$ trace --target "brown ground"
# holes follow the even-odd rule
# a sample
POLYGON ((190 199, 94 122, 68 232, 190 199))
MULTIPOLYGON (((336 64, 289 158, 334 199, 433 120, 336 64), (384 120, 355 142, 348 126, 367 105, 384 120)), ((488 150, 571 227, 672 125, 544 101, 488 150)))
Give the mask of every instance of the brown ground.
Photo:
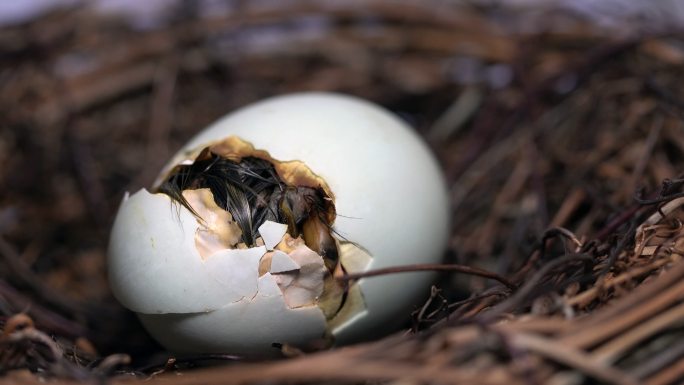
POLYGON ((35 382, 42 378, 68 382, 160 378, 169 383, 285 383, 498 384, 553 383, 675 384, 684 377, 684 275, 681 210, 684 161, 684 40, 680 34, 640 32, 634 23, 628 32, 596 28, 585 18, 561 12, 508 12, 495 8, 445 6, 441 1, 400 4, 369 0, 364 8, 317 3, 260 9, 245 7, 231 16, 197 20, 190 9, 170 13, 174 21, 158 31, 136 31, 119 20, 103 18, 78 9, 52 13, 30 23, 0 30, 0 326, 0 374, 11 383, 35 382), (316 353, 283 361, 247 365, 231 356, 210 357, 225 361, 221 367, 190 370, 207 362, 207 357, 169 358, 111 296, 105 280, 104 261, 109 226, 124 191, 148 185, 169 155, 201 128, 232 109, 267 96, 301 90, 341 91, 374 100, 406 118, 429 142, 443 165, 452 192, 453 230, 446 263, 484 268, 510 280, 515 288, 468 274, 445 273, 422 308, 405 316, 409 332, 364 345, 316 353))

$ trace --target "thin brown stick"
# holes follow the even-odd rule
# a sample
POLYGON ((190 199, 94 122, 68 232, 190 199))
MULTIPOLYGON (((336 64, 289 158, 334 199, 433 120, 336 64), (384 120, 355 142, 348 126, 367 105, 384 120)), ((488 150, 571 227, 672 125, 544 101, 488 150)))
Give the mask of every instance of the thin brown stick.
POLYGON ((638 277, 652 272, 657 269, 662 267, 671 262, 669 258, 665 259, 660 259, 647 266, 634 268, 616 277, 604 282, 601 286, 594 286, 566 300, 566 303, 571 306, 576 306, 583 307, 596 298, 601 291, 615 287, 619 285, 630 281, 638 277))
POLYGON ((486 322, 492 321, 503 313, 512 309, 524 301, 546 275, 553 270, 568 263, 580 261, 587 262, 592 260, 592 256, 582 253, 578 254, 569 254, 558 258, 546 264, 529 279, 525 283, 515 294, 505 301, 497 305, 486 313, 482 314, 481 321, 486 322))
POLYGON ((643 176, 644 171, 650 160, 655 146, 659 137, 664 124, 662 115, 656 115, 651 125, 648 136, 645 143, 643 145, 642 154, 638 157, 638 161, 631 176, 630 185, 632 186, 632 190, 636 189, 643 176))
POLYGON ((659 352, 658 354, 651 357, 630 370, 630 374, 636 377, 641 378, 647 377, 651 375, 656 375, 660 372, 667 369, 668 365, 672 364, 679 358, 684 356, 684 344, 680 343, 675 343, 670 347, 659 352))
POLYGON ((517 286, 505 278, 495 273, 486 270, 458 264, 415 264, 411 265, 396 266, 357 273, 346 274, 338 278, 343 281, 347 281, 376 276, 400 273, 426 271, 437 271, 456 272, 478 276, 498 281, 512 290, 516 290, 517 286))
POLYGON ((573 324, 568 332, 564 337, 571 341, 575 341, 574 337, 585 332, 609 323, 613 320, 622 318, 629 311, 638 307, 642 303, 658 297, 660 293, 681 281, 684 276, 684 264, 680 263, 661 276, 657 279, 641 286, 632 292, 629 296, 609 307, 601 311, 596 313, 590 318, 583 322, 577 322, 573 324))
POLYGON ((582 188, 577 187, 570 191, 559 208, 551 221, 550 226, 553 227, 560 227, 564 225, 586 197, 586 193, 582 188))
MULTIPOLYGON (((569 334, 559 340, 567 345, 582 348, 589 347, 615 335, 641 322, 677 301, 684 295, 684 280, 667 291, 659 293, 648 301, 638 306, 636 306, 610 319, 610 322, 605 321, 599 324, 595 324, 589 328, 585 328, 581 331, 569 334)), ((584 323, 578 322, 575 326, 578 327, 584 323)))
POLYGON ((684 378, 684 359, 682 359, 677 362, 669 367, 664 369, 644 382, 645 385, 665 385, 674 383, 679 379, 680 381, 683 376, 684 378))
POLYGON ((645 322, 640 324, 607 343, 602 345, 592 353, 592 358, 599 362, 606 364, 613 363, 628 351, 632 347, 649 337, 684 319, 684 304, 681 304, 661 314, 655 313, 657 316, 645 322))
POLYGON ((10 276, 25 285, 37 294, 41 298, 53 305, 68 312, 76 313, 83 310, 80 305, 67 296, 62 295, 57 291, 47 286, 44 281, 33 272, 29 266, 27 266, 13 246, 6 241, 0 236, 0 261, 5 267, 8 276, 10 276))
MULTIPOLYGON (((407 362, 403 365, 397 365, 391 361, 385 362, 381 359, 366 360, 362 357, 358 357, 345 352, 345 354, 320 354, 280 363, 244 365, 233 368, 229 367, 209 369, 194 372, 192 376, 160 375, 150 381, 162 381, 167 384, 172 378, 174 385, 196 384, 200 383, 205 385, 222 384, 242 384, 275 380, 281 381, 288 380, 304 381, 345 380, 366 381, 371 380, 382 381, 398 379, 449 384, 472 383, 497 385, 501 383, 484 374, 462 368, 448 367, 435 368, 414 363, 407 362)), ((522 384, 522 382, 510 377, 508 384, 522 384)), ((114 382, 122 385, 126 382, 114 382)))
POLYGON ((582 353, 581 351, 575 350, 562 343, 545 339, 534 335, 520 333, 512 336, 512 343, 519 348, 530 350, 556 361, 572 367, 605 383, 624 385, 637 385, 638 381, 630 376, 614 368, 604 366, 582 353))

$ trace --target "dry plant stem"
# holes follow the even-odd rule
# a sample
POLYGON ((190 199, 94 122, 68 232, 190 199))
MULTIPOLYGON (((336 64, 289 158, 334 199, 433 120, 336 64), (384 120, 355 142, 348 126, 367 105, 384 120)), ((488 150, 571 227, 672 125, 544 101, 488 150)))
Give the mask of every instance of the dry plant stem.
POLYGON ((555 237, 560 236, 564 237, 569 240, 572 241, 578 251, 582 247, 582 243, 574 233, 567 229, 560 227, 551 227, 545 231, 542 237, 540 248, 541 253, 540 258, 543 258, 546 250, 546 242, 551 239, 555 237))
POLYGON ((558 342, 549 340, 528 334, 519 333, 511 337, 512 343, 519 348, 526 349, 533 351, 560 363, 567 365, 595 378, 603 382, 618 385, 637 385, 639 381, 620 371, 595 361, 581 352, 558 342))
POLYGON ((194 355, 174 357, 169 358, 163 363, 154 364, 138 369, 138 371, 145 373, 154 372, 150 375, 159 374, 171 370, 175 364, 194 363, 205 361, 236 361, 243 360, 243 357, 235 355, 225 354, 201 354, 199 355, 194 355))
POLYGON ((517 272, 516 272, 514 280, 517 281, 524 279, 525 275, 532 269, 539 260, 544 258, 547 247, 547 242, 556 237, 562 236, 574 243, 577 251, 584 245, 582 243, 574 233, 562 227, 552 227, 545 230, 538 245, 527 260, 524 266, 517 272))
POLYGON ((647 338, 684 320, 684 303, 679 305, 663 313, 654 312, 654 317, 628 330, 616 338, 607 343, 603 344, 592 352, 591 357, 597 361, 607 365, 613 363, 633 347, 647 338))
POLYGON ((68 128, 65 132, 66 149, 69 156, 70 164, 75 176, 80 191, 88 208, 89 215, 94 223, 98 225, 98 228, 104 229, 106 225, 105 217, 101 214, 110 212, 105 189, 97 169, 94 165, 97 157, 93 152, 90 146, 82 141, 76 134, 77 129, 75 124, 73 125, 67 124, 68 128))
MULTIPOLYGON (((205 66, 216 60, 211 53, 201 49, 201 42, 216 34, 233 32, 238 27, 282 24, 286 21, 313 13, 323 13, 332 18, 360 14, 353 6, 340 6, 330 7, 315 4, 308 6, 292 6, 269 10, 257 10, 247 9, 227 16, 191 21, 157 33, 151 33, 139 39, 129 41, 125 51, 101 52, 98 60, 107 65, 67 81, 59 91, 66 96, 40 106, 39 116, 52 122, 64 119, 64 111, 79 112, 97 103, 102 103, 127 92, 147 86, 154 77, 158 64, 148 58, 169 55, 183 45, 188 53, 180 58, 180 67, 188 72, 197 71, 198 62, 205 66)), ((453 42, 463 40, 469 41, 476 40, 481 46, 478 52, 481 56, 507 61, 512 58, 512 47, 509 40, 494 33, 485 34, 487 30, 473 21, 487 22, 476 14, 470 13, 472 22, 463 21, 464 12, 446 11, 435 14, 433 9, 426 5, 404 7, 397 4, 378 6, 383 1, 375 1, 366 3, 362 12, 375 11, 402 20, 410 16, 407 21, 420 21, 419 15, 428 17, 434 27, 414 25, 409 33, 430 37, 426 39, 414 39, 410 42, 414 49, 453 55, 461 50, 461 45, 453 42), (447 21, 470 24, 482 34, 464 33, 457 28, 452 31, 447 21)), ((363 35, 351 34, 353 38, 343 38, 343 33, 336 38, 349 45, 366 46, 377 42, 377 40, 363 41, 363 35)), ((399 36, 407 33, 405 25, 400 29, 385 27, 382 31, 389 36, 399 36)))
POLYGON ((13 312, 25 310, 33 317, 40 327, 48 331, 60 334, 59 335, 76 337, 85 335, 89 332, 85 327, 62 316, 44 307, 30 299, 2 280, 0 280, 0 296, 10 304, 13 312))
POLYGON ((637 187, 640 180, 642 180, 644 172, 652 155, 655 146, 659 137, 664 124, 663 125, 664 118, 660 115, 656 115, 650 129, 646 142, 643 146, 643 152, 640 156, 637 164, 634 169, 632 176, 631 185, 634 191, 637 187))
MULTIPOLYGON (((587 348, 615 335, 626 330, 656 313, 666 308, 684 296, 684 281, 681 281, 679 284, 669 290, 663 292, 657 293, 657 296, 646 302, 634 307, 608 322, 593 325, 591 328, 582 333, 575 334, 562 338, 561 341, 569 346, 581 348, 587 348)), ((578 322, 577 325, 582 325, 582 322, 578 322)))
POLYGON ((511 310, 521 305, 544 277, 550 272, 555 269, 566 264, 579 261, 588 262, 594 259, 589 255, 580 252, 579 254, 571 254, 560 257, 546 264, 528 280, 507 300, 497 305, 489 311, 478 316, 479 321, 486 323, 493 321, 502 314, 511 310))
MULTIPOLYGON (((238 367, 209 369, 195 372, 192 376, 173 377, 173 385, 198 384, 212 385, 217 384, 245 384, 262 382, 270 380, 287 381, 321 381, 325 380, 380 381, 399 379, 410 381, 450 384, 468 383, 489 384, 495 385, 502 383, 485 374, 471 371, 466 368, 446 367, 433 368, 410 362, 398 366, 394 361, 384 361, 380 359, 366 360, 357 356, 358 350, 344 352, 340 351, 328 354, 319 354, 288 361, 269 364, 263 364, 243 365, 238 367)), ((151 382, 162 381, 166 383, 170 380, 169 375, 161 375, 154 378, 151 382)), ((511 378, 509 384, 524 384, 511 378)), ((119 385, 126 382, 114 382, 119 385)))
POLYGON ((11 344, 23 341, 31 341, 39 343, 49 348, 54 361, 61 359, 63 352, 59 345, 46 335, 38 330, 32 329, 27 329, 25 330, 20 330, 13 333, 3 339, 2 344, 11 344))
POLYGON ((413 265, 405 265, 373 270, 359 273, 347 274, 338 278, 344 281, 355 280, 363 278, 398 273, 425 271, 437 271, 456 272, 473 275, 495 280, 503 284, 513 291, 517 286, 500 275, 482 269, 456 264, 415 264, 413 265))
POLYGON ((151 114, 150 123, 148 131, 147 145, 145 157, 145 166, 138 176, 137 185, 148 185, 152 183, 158 169, 162 167, 164 161, 168 154, 168 147, 169 133, 173 114, 172 107, 173 98, 178 74, 177 61, 174 57, 165 61, 169 63, 158 71, 154 79, 154 95, 150 113, 151 114))
POLYGON ((618 242, 617 245, 612 248, 609 254, 607 261, 598 274, 599 279, 603 279, 608 272, 612 269, 617 259, 625 249, 629 243, 633 241, 639 224, 636 220, 632 220, 632 222, 626 232, 621 238, 618 242))
POLYGON ((505 327, 508 331, 514 332, 546 334, 562 334, 567 330, 572 321, 567 319, 558 317, 542 318, 523 319, 517 320, 514 322, 507 323, 505 327))
POLYGON ((541 129, 541 125, 535 125, 533 129, 524 130, 516 132, 501 142, 490 147, 482 154, 469 164, 467 168, 460 172, 460 176, 456 179, 452 185, 453 192, 452 195, 452 210, 457 211, 459 207, 472 190, 492 169, 496 167, 514 151, 532 138, 537 129, 541 129))
POLYGON ((476 248, 484 254, 490 254, 492 245, 491 239, 496 239, 496 229, 499 222, 505 211, 505 207, 510 204, 513 198, 520 194, 532 173, 532 165, 529 159, 523 157, 516 164, 508 178, 494 198, 494 202, 489 214, 478 235, 479 240, 477 243, 476 248))
POLYGON ((31 288, 39 297, 44 299, 59 308, 69 312, 78 313, 84 311, 77 304, 65 297, 57 294, 58 292, 51 288, 48 288, 38 276, 33 273, 10 244, 5 241, 0 234, 0 253, 3 257, 4 265, 14 278, 31 288))
POLYGON ((434 313, 438 313, 446 310, 444 308, 448 309, 448 304, 445 299, 441 296, 440 291, 434 284, 431 288, 431 295, 418 312, 415 318, 416 327, 414 327, 414 331, 417 331, 418 327, 421 323, 426 321, 425 314, 432 303, 438 298, 444 303, 441 306, 427 317, 429 320, 434 313))
MULTIPOLYGON (((463 318, 467 319, 471 317, 466 314, 467 307, 480 300, 479 304, 486 303, 487 300, 494 302, 494 299, 498 297, 504 298, 509 294, 508 290, 501 287, 497 288, 493 288, 481 294, 476 295, 464 300, 452 303, 448 305, 447 316, 439 320, 432 325, 432 328, 438 328, 452 321, 457 321, 463 318)), ((430 319, 444 310, 438 309, 426 317, 430 319)), ((474 310, 474 314, 478 313, 474 310)))
MULTIPOLYGON (((573 324, 568 332, 564 337, 568 342, 573 344, 578 342, 582 345, 590 345, 599 341, 595 341, 596 337, 603 338, 603 336, 596 335, 589 337, 587 333, 591 333, 598 328, 607 326, 610 327, 612 320, 624 318, 624 315, 634 310, 639 311, 643 305, 648 303, 652 299, 657 298, 661 301, 659 295, 674 285, 680 286, 684 285, 684 264, 680 263, 656 279, 645 284, 633 292, 627 297, 606 308, 581 322, 577 322, 573 324)), ((669 293, 675 293, 671 289, 669 293)))
POLYGON ((641 378, 652 377, 656 378, 662 373, 667 371, 668 366, 674 363, 678 359, 684 357, 684 344, 675 344, 675 345, 669 349, 664 351, 659 354, 654 356, 649 360, 633 369, 630 373, 632 375, 641 378))
POLYGON ((551 221, 550 226, 553 227, 560 227, 564 225, 586 197, 586 193, 583 189, 579 188, 574 188, 566 197, 560 207, 551 221))
POLYGON ((60 346, 48 336, 39 330, 31 328, 21 330, 16 331, 0 340, 0 352, 6 351, 10 351, 12 345, 16 346, 25 342, 29 342, 42 345, 48 348, 50 355, 43 364, 47 366, 48 372, 56 375, 69 377, 79 379, 83 379, 89 376, 87 372, 63 359, 64 352, 60 346))
POLYGON ((104 358, 96 367, 96 371, 101 374, 106 375, 112 372, 117 367, 130 364, 131 360, 130 356, 126 354, 114 354, 104 358))
POLYGON ((603 282, 602 285, 596 285, 566 300, 566 304, 570 306, 576 306, 580 308, 583 308, 596 298, 601 292, 631 281, 639 277, 650 273, 672 262, 670 259, 663 258, 655 261, 651 265, 631 269, 620 275, 603 282))
POLYGON ((644 383, 646 385, 665 385, 675 383, 680 380, 684 377, 684 359, 679 360, 679 361, 651 377, 647 379, 644 383))

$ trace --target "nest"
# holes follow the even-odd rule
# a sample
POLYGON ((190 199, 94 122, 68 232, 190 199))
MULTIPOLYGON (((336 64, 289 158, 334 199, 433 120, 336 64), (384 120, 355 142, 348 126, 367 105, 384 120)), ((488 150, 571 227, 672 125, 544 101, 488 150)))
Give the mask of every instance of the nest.
POLYGON ((682 134, 684 42, 678 34, 600 26, 587 16, 551 8, 533 12, 487 6, 437 2, 390 2, 374 0, 362 4, 319 2, 241 5, 222 15, 201 16, 195 1, 169 13, 166 23, 146 30, 81 7, 53 12, 26 23, 0 30, 0 186, 0 314, 0 376, 11 383, 133 382, 154 379, 167 383, 502 384, 675 384, 684 376, 684 240, 684 138, 682 134), (150 340, 130 313, 115 303, 105 282, 104 260, 109 227, 123 192, 149 185, 169 155, 198 130, 234 108, 271 95, 303 90, 339 91, 376 101, 410 121, 439 157, 451 189, 454 222, 445 265, 422 267, 443 271, 424 304, 406 317, 406 331, 373 342, 307 354, 284 345, 285 360, 249 363, 233 355, 171 357, 150 340))

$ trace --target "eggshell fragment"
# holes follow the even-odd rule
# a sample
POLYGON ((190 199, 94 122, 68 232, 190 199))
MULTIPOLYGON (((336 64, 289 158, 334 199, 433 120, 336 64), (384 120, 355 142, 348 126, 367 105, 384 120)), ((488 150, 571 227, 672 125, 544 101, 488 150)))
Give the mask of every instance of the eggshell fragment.
POLYGON ((275 250, 272 255, 271 260, 270 273, 279 273, 291 271, 300 269, 300 265, 296 262, 287 254, 279 250, 275 250))
POLYGON ((226 297, 230 302, 234 302, 244 297, 251 297, 256 293, 259 262, 266 251, 264 246, 245 249, 227 249, 215 253, 206 260, 205 264, 207 267, 210 277, 223 285, 232 289, 225 293, 226 297))
POLYGON ((290 259, 300 266, 299 270, 278 274, 274 274, 275 279, 283 293, 285 300, 289 307, 295 308, 315 303, 317 298, 323 293, 324 285, 324 280, 327 274, 327 270, 321 257, 305 245, 301 239, 296 239, 293 244, 296 245, 288 254, 290 259))
POLYGON ((168 196, 161 194, 151 194, 143 189, 132 195, 122 203, 112 229, 109 253, 118 257, 108 259, 108 271, 113 293, 121 303, 133 311, 145 313, 186 313, 216 310, 232 302, 256 295, 259 258, 266 252, 265 247, 242 250, 235 249, 216 253, 205 260, 199 255, 193 235, 199 227, 198 220, 185 208, 172 202, 168 196))
POLYGON ((218 310, 206 313, 153 315, 147 314, 139 314, 139 318, 152 336, 169 349, 179 353, 188 353, 200 351, 207 353, 233 353, 250 356, 257 355, 262 356, 279 354, 278 350, 272 347, 272 343, 299 344, 303 341, 311 341, 323 338, 326 330, 326 319, 315 305, 293 309, 287 306, 279 289, 272 275, 268 273, 258 279, 259 290, 254 298, 230 304, 218 310))
POLYGON ((287 230, 287 225, 271 221, 265 221, 258 229, 259 233, 263 239, 265 245, 268 250, 273 250, 280 241, 285 234, 287 230))

